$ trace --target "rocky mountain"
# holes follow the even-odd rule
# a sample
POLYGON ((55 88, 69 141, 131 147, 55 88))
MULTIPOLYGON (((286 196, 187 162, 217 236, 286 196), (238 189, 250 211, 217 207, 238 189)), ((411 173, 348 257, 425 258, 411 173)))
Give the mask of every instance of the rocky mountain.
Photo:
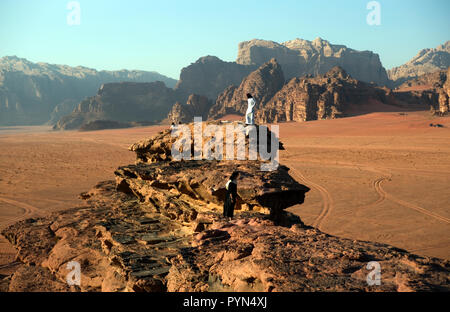
POLYGON ((427 94, 434 99, 433 100, 431 105, 431 112, 436 115, 447 115, 450 111, 450 100, 449 102, 450 94, 450 67, 447 69, 421 75, 415 78, 409 79, 398 87, 395 89, 398 98, 398 94, 413 93, 420 93, 427 94))
POLYGON ((410 91, 394 91, 390 89, 359 81, 351 77, 346 71, 339 67, 335 67, 325 74, 316 77, 308 76, 292 79, 279 91, 273 97, 263 108, 258 110, 256 114, 256 120, 260 123, 267 123, 289 121, 303 121, 329 119, 348 116, 349 110, 366 105, 375 105, 372 109, 376 109, 376 105, 382 103, 408 109, 424 110, 439 106, 439 94, 434 90, 410 91))
POLYGON ((285 80, 281 67, 275 59, 272 59, 261 65, 259 68, 243 79, 239 86, 231 85, 218 96, 215 104, 210 110, 208 115, 212 120, 228 114, 245 114, 247 107, 247 93, 252 94, 256 101, 257 105, 256 110, 263 108, 266 103, 283 87, 285 80))
POLYGON ((231 85, 237 85, 241 83, 242 79, 258 67, 256 66, 241 65, 233 62, 225 62, 214 56, 206 56, 200 58, 194 63, 182 69, 179 80, 175 88, 187 94, 197 94, 205 96, 212 100, 213 100, 226 88, 231 85))
POLYGON ((435 48, 430 49, 430 48, 421 50, 415 57, 403 65, 388 70, 388 75, 390 79, 394 81, 394 86, 399 86, 407 80, 426 74, 436 72, 440 70, 446 70, 450 65, 450 41, 449 41, 435 48))
POLYGON ((212 101, 210 101, 207 97, 194 94, 191 94, 187 100, 186 104, 175 103, 168 115, 168 120, 170 123, 173 122, 177 124, 180 122, 185 123, 193 122, 194 117, 202 117, 202 120, 206 120, 208 117, 208 112, 212 105, 212 101))
POLYGON ((121 122, 151 122, 164 119, 167 116, 174 102, 185 100, 186 96, 180 92, 167 87, 163 82, 158 81, 150 83, 136 83, 132 82, 112 83, 102 85, 95 96, 87 98, 80 102, 71 114, 63 117, 55 124, 54 129, 63 130, 75 129, 79 128, 84 124, 97 120, 107 120, 121 122))
POLYGON ((442 88, 447 78, 447 70, 439 70, 437 71, 421 75, 417 77, 407 80, 396 88, 397 90, 418 89, 426 90, 427 89, 431 89, 442 88))
POLYGON ((317 229, 304 225, 298 217, 284 210, 289 207, 303 203, 309 191, 308 187, 298 183, 289 175, 289 168, 281 165, 274 171, 260 171, 260 160, 222 160, 170 161, 172 136, 169 129, 152 138, 133 145, 138 157, 137 164, 119 167, 115 172, 116 180, 100 182, 91 190, 79 196, 86 201, 82 205, 37 218, 28 219, 9 226, 1 232, 17 249, 17 268, 13 274, 0 279, 0 291, 85 291, 186 292, 222 291, 243 292, 358 291, 374 292, 411 291, 449 291, 450 262, 437 258, 421 257, 389 245, 341 238, 324 233, 317 229), (221 216, 227 178, 235 170, 240 172, 238 180, 238 199, 234 220, 226 221, 221 216), (367 277, 371 271, 366 267, 370 261, 378 261, 382 266, 382 285, 368 285, 367 277), (80 285, 69 286, 66 280, 72 260, 82 265, 80 285))
POLYGON ((262 122, 299 121, 304 121, 334 118, 341 116, 345 110, 347 104, 352 103, 360 103, 364 101, 368 102, 371 99, 382 100, 384 96, 384 91, 378 89, 373 86, 352 78, 341 67, 335 67, 325 74, 316 77, 308 76, 300 78, 293 78, 278 92, 274 96, 270 101, 263 109, 258 111, 256 119, 262 122))
POLYGON ((133 82, 147 82, 162 81, 170 87, 175 86, 176 80, 166 77, 155 72, 135 71, 122 70, 118 71, 99 71, 81 66, 75 67, 42 63, 34 63, 22 58, 8 56, 0 59, 0 125, 22 125, 43 124, 50 120, 53 124, 62 116, 71 112, 78 103, 88 96, 94 95, 96 91, 103 83, 128 81, 133 82))
POLYGON ((353 78, 366 82, 373 82, 381 86, 389 84, 388 78, 385 70, 381 63, 378 55, 370 51, 358 51, 348 48, 343 45, 334 45, 323 39, 319 38, 312 41, 297 39, 285 42, 280 44, 276 42, 256 39, 249 41, 241 42, 238 47, 238 56, 236 62, 243 65, 254 65, 259 66, 275 57, 281 65, 286 78, 288 80, 294 77, 300 77, 310 74, 315 76, 324 74, 336 66, 339 66, 348 72, 353 78))

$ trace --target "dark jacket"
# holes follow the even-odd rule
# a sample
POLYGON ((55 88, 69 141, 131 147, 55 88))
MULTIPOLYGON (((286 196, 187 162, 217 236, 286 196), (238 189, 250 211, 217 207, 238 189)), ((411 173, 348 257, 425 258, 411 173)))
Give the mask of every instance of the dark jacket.
POLYGON ((237 198, 237 185, 234 181, 229 181, 226 194, 224 205, 224 209, 223 213, 225 217, 233 217, 234 211, 235 206, 237 198))

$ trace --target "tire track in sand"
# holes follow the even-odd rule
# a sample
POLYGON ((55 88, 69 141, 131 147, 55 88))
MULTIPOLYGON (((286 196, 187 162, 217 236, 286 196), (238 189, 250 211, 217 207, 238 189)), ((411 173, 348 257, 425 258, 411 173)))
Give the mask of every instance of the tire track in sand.
MULTIPOLYGON (((367 171, 378 173, 383 175, 383 177, 378 178, 371 184, 379 197, 376 202, 369 205, 369 207, 375 206, 380 204, 386 200, 392 201, 404 207, 412 209, 418 212, 444 222, 450 224, 450 219, 425 209, 421 207, 398 198, 386 192, 382 187, 382 183, 386 181, 391 181, 392 173, 388 173, 378 168, 370 166, 348 163, 329 163, 334 165, 338 164, 346 166, 355 167, 367 171)), ((293 171, 304 183, 309 184, 320 192, 323 199, 323 209, 314 223, 313 226, 319 228, 328 216, 334 205, 331 195, 325 188, 307 179, 296 169, 292 166, 292 162, 288 160, 287 162, 293 171)), ((292 158, 292 155, 286 151, 288 158, 292 158)))
POLYGON ((20 208, 24 210, 23 214, 16 217, 8 218, 4 218, 9 220, 7 221, 11 221, 18 220, 30 217, 34 215, 40 215, 41 213, 39 209, 38 208, 28 204, 14 200, 2 197, 0 197, 0 201, 2 201, 9 204, 20 208))
POLYGON ((386 192, 381 186, 381 181, 379 186, 379 190, 383 195, 386 198, 401 205, 402 206, 412 209, 436 219, 444 222, 450 224, 450 219, 430 211, 423 208, 414 204, 407 202, 396 197, 386 192))
MULTIPOLYGON (((288 160, 287 163, 289 164, 290 168, 298 178, 306 184, 317 190, 321 194, 322 200, 322 209, 319 215, 314 222, 312 226, 319 229, 334 207, 334 203, 330 193, 327 189, 318 184, 313 182, 305 177, 301 172, 294 167, 292 162, 288 160)), ((286 151, 288 158, 292 157, 289 152, 286 151)))

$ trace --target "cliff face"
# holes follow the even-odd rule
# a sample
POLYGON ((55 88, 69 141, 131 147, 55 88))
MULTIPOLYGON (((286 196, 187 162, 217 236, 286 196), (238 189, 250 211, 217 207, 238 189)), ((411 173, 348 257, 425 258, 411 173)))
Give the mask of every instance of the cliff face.
POLYGON ((275 59, 272 59, 261 66, 245 78, 244 78, 239 87, 230 86, 223 92, 219 95, 214 106, 210 109, 208 116, 212 119, 217 118, 230 113, 245 114, 247 107, 247 93, 252 94, 256 101, 257 105, 256 110, 263 108, 266 103, 274 96, 276 92, 282 88, 284 84, 284 75, 281 67, 275 59))
POLYGON ((176 81, 155 72, 135 71, 99 71, 83 67, 73 67, 43 63, 33 63, 25 59, 14 57, 2 57, 0 61, 0 125, 11 125, 42 124, 49 121, 55 122, 63 115, 69 113, 74 109, 75 105, 88 96, 92 96, 103 83, 127 81, 134 82, 145 82, 162 81, 172 88, 176 81))
POLYGON ((345 239, 328 235, 303 224, 299 218, 285 211, 287 207, 303 203, 309 188, 296 182, 289 174, 289 168, 280 165, 275 171, 260 171, 261 161, 207 160, 170 162, 171 131, 167 130, 154 137, 136 144, 129 148, 137 152, 137 164, 120 167, 115 171, 116 181, 99 182, 91 191, 79 195, 86 201, 83 205, 38 218, 24 220, 5 229, 2 233, 18 250, 17 261, 21 263, 15 273, 0 282, 1 290, 10 291, 144 291, 151 292, 174 291, 449 291, 448 279, 450 267, 448 261, 425 257, 420 257, 388 245, 345 239), (227 178, 235 171, 239 171, 238 186, 238 200, 234 220, 226 221, 221 216, 227 178), (377 260, 382 266, 382 284, 371 286, 367 285, 367 263, 377 260), (69 272, 67 264, 74 261, 81 265, 81 285, 69 287, 65 279, 69 272))
POLYGON ((389 84, 386 72, 381 63, 378 55, 370 51, 357 51, 342 45, 334 45, 323 39, 318 38, 313 41, 309 41, 301 39, 297 39, 286 42, 280 44, 272 41, 258 40, 253 40, 240 43, 236 62, 239 64, 250 65, 260 65, 268 61, 272 58, 276 58, 283 69, 286 79, 303 76, 310 74, 315 76, 324 74, 336 66, 340 66, 356 79, 367 82, 373 82, 381 86, 389 84))
POLYGON ((207 97, 210 99, 215 99, 227 86, 235 84, 239 84, 242 80, 245 77, 254 70, 257 66, 249 66, 237 64, 233 62, 225 62, 214 56, 206 56, 199 59, 194 63, 182 69, 179 80, 175 88, 176 89, 188 94, 199 94, 207 97))
POLYGON ((368 84, 359 81, 352 78, 341 68, 335 67, 324 75, 316 77, 309 76, 301 78, 293 78, 279 91, 275 95, 263 109, 257 112, 257 120, 262 123, 266 123, 288 121, 303 121, 336 118, 343 115, 346 109, 349 104, 367 103, 370 99, 381 101, 385 101, 385 91, 368 84))
POLYGON ((141 83, 135 83, 126 82, 122 83, 114 83, 102 85, 98 91, 97 95, 86 99, 79 103, 72 113, 60 119, 53 129, 65 130, 78 128, 82 125, 95 120, 108 120, 122 122, 150 122, 163 119, 166 117, 173 103, 180 101, 185 98, 185 95, 166 87, 163 82, 141 83))
POLYGON ((450 41, 447 42, 433 49, 423 49, 412 59, 403 65, 393 68, 388 71, 389 78, 395 82, 395 86, 399 86, 407 80, 426 74, 439 71, 440 70, 446 70, 450 65, 450 41))
POLYGON ((441 89, 439 89, 439 114, 448 114, 450 111, 450 67, 449 67, 446 74, 446 81, 443 85, 441 89))
POLYGON ((410 91, 409 94, 422 94, 423 97, 432 99, 430 104, 432 113, 439 115, 448 114, 450 107, 449 99, 450 95, 450 67, 446 70, 440 70, 432 73, 424 74, 415 78, 408 80, 402 84, 396 89, 397 95, 402 94, 402 91, 410 91))

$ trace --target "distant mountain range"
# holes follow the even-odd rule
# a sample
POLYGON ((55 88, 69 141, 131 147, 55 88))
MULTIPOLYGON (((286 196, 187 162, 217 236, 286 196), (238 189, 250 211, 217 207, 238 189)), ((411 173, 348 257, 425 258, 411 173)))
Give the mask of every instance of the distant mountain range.
POLYGON ((440 70, 446 70, 450 65, 450 41, 447 42, 432 49, 422 49, 416 56, 406 63, 398 67, 394 67, 388 71, 389 78, 393 81, 395 86, 400 85, 406 81, 420 76, 426 74, 439 71, 440 70))
POLYGON ((162 81, 169 87, 174 87, 177 81, 155 72, 122 70, 118 71, 98 71, 94 69, 79 66, 75 67, 42 63, 34 63, 22 58, 14 56, 8 56, 0 59, 0 125, 28 125, 43 124, 50 121, 55 122, 61 117, 72 112, 78 103, 88 96, 93 96, 102 84, 113 82, 147 82, 162 81))
MULTIPOLYGON (((131 122, 134 116, 142 117, 136 112, 116 113, 122 110, 118 105, 126 105, 130 102, 129 110, 139 107, 139 112, 145 112, 145 123, 160 120, 162 116, 170 111, 175 102, 179 102, 178 106, 182 107, 190 95, 204 96, 203 102, 214 105, 219 95, 229 88, 238 88, 245 78, 261 66, 274 58, 284 74, 286 85, 293 77, 322 76, 337 65, 356 80, 392 88, 421 75, 441 70, 446 70, 450 65, 450 41, 434 49, 423 49, 415 58, 403 65, 387 71, 382 65, 378 54, 368 51, 359 51, 318 38, 312 41, 297 39, 281 43, 256 39, 239 43, 236 62, 225 62, 214 56, 201 57, 197 61, 182 69, 179 82, 154 72, 136 71, 98 71, 89 68, 41 63, 34 63, 15 57, 4 57, 0 59, 0 125, 55 124, 61 121, 56 128, 63 129, 76 128, 87 122, 92 122, 95 117, 108 118, 120 122, 131 122), (147 83, 160 81, 165 84, 154 84, 141 88, 133 84, 119 84, 120 82, 147 83), (107 96, 98 89, 105 84, 109 94, 117 94, 113 97, 107 96), (133 96, 133 90, 139 90, 140 94, 133 96)), ((225 96, 233 96, 230 92, 225 96)))

